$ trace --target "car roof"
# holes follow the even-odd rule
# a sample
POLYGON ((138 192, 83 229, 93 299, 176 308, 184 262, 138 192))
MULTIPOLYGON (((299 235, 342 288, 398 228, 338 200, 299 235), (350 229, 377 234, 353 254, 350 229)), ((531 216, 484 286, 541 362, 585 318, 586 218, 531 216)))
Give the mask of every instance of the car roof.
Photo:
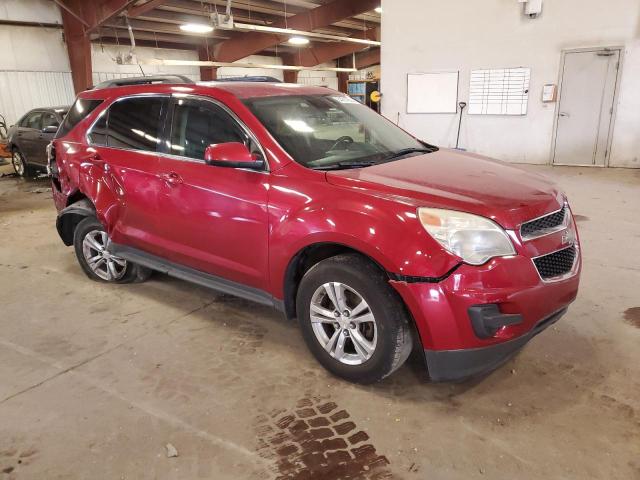
POLYGON ((124 95, 147 93, 169 93, 196 94, 201 93, 205 94, 212 91, 221 91, 229 93, 241 99, 260 97, 295 95, 313 95, 342 94, 329 88, 285 83, 253 82, 200 82, 193 84, 150 84, 121 86, 83 91, 80 98, 104 98, 107 91, 109 97, 116 97, 124 95))

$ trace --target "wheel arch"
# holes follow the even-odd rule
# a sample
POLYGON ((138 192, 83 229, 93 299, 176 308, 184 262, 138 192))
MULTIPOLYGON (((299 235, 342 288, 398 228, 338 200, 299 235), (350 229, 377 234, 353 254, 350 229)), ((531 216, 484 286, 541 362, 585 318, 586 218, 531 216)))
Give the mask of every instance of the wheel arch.
POLYGON ((357 254, 368 260, 379 269, 381 273, 388 277, 388 273, 380 263, 369 255, 351 246, 342 243, 332 242, 317 242, 308 245, 299 250, 292 258, 286 267, 283 282, 283 309, 285 314, 288 319, 292 319, 296 318, 296 297, 298 288, 300 281, 308 270, 321 261, 339 255, 349 253, 357 254))
POLYGON ((56 220, 56 227, 60 237, 65 245, 69 246, 73 245, 73 239, 75 230, 78 224, 85 218, 89 216, 96 216, 96 209, 91 201, 79 191, 77 191, 69 197, 68 206, 60 211, 56 220))

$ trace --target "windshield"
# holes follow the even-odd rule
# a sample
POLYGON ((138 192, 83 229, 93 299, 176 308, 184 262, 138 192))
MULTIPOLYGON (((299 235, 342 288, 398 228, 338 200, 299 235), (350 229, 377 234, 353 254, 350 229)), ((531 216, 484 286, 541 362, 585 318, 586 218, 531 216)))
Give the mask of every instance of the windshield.
POLYGON ((299 163, 309 168, 317 169, 358 168, 393 160, 408 155, 435 151, 437 148, 420 142, 370 109, 347 96, 339 95, 302 95, 255 98, 244 101, 248 107, 286 151, 299 163))

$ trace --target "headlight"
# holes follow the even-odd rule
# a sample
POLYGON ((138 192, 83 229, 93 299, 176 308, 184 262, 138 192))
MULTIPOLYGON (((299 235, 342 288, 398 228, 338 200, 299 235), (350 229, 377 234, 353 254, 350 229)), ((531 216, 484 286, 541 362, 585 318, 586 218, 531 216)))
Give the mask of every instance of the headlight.
POLYGON ((451 253, 461 258, 467 263, 474 265, 481 265, 493 257, 513 255, 516 253, 512 243, 505 231, 494 222, 484 217, 457 211, 423 207, 418 209, 418 216, 425 230, 444 248, 451 253))

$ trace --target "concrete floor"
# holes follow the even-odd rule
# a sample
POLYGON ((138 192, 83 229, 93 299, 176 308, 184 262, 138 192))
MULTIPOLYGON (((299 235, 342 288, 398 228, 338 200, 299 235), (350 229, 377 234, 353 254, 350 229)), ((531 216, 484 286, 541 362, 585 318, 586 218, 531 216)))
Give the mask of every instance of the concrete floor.
POLYGON ((72 249, 62 246, 54 227, 55 211, 44 181, 25 182, 9 176, 0 181, 0 478, 221 479, 262 478, 543 479, 640 479, 640 255, 640 171, 569 168, 526 167, 550 175, 567 191, 579 220, 585 265, 579 298, 557 325, 536 338, 513 360, 485 379, 456 385, 428 384, 418 357, 381 384, 368 387, 354 386, 329 376, 306 351, 298 330, 274 311, 160 275, 143 284, 112 286, 90 282, 78 267, 72 249), (346 454, 353 460, 328 472, 322 460, 338 466, 346 454), (167 443, 177 448, 178 457, 167 457, 167 443))

